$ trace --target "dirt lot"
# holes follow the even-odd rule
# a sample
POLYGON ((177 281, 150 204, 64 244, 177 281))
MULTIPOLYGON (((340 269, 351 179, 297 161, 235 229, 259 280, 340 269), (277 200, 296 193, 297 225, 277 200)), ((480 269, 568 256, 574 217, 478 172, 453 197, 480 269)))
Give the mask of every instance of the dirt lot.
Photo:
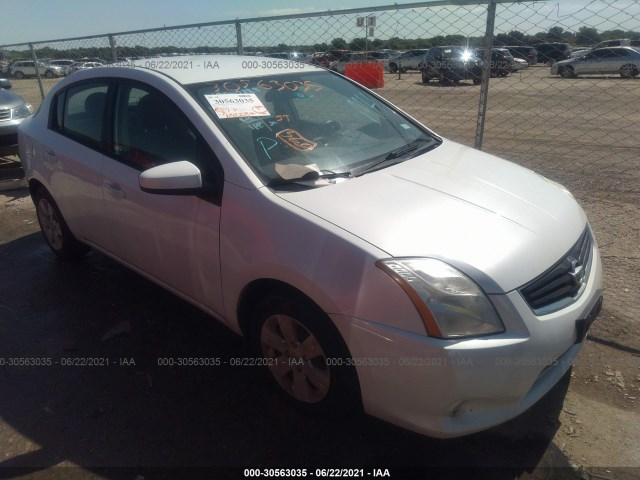
MULTIPOLYGON (((567 186, 583 205, 591 221, 603 255, 605 274, 605 305, 570 376, 525 415, 498 428, 463 439, 439 442, 414 435, 365 417, 327 423, 307 418, 285 407, 252 369, 178 370, 158 367, 157 357, 216 353, 228 357, 245 355, 243 342, 196 310, 99 254, 91 253, 84 264, 62 265, 52 259, 38 234, 33 207, 23 189, 0 193, 0 356, 60 358, 81 353, 112 358, 116 364, 109 369, 0 367, 0 391, 13 393, 0 396, 0 467, 80 465, 82 477, 116 478, 122 472, 98 468, 104 466, 143 468, 158 466, 416 466, 439 467, 466 466, 497 467, 492 478, 640 478, 640 206, 640 79, 600 78, 561 79, 549 77, 547 68, 535 67, 512 77, 492 79, 484 149, 505 156, 567 186), (135 358, 135 366, 117 365, 120 358, 135 358)), ((438 132, 462 143, 473 144, 480 87, 469 84, 454 85, 422 84, 416 73, 385 76, 386 87, 377 91, 438 132)), ((14 91, 35 99, 32 81, 14 81, 14 91)))

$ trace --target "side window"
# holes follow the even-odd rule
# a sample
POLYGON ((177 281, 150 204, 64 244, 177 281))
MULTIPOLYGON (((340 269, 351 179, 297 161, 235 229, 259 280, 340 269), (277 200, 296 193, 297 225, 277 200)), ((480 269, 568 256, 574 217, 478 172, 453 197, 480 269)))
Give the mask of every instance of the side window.
POLYGON ((101 83, 84 83, 80 85, 73 86, 62 92, 56 98, 55 116, 52 120, 51 128, 90 147, 98 147, 102 141, 103 128, 108 84, 101 81, 101 83))
POLYGON ((144 170, 164 163, 185 160, 198 164, 199 141, 196 132, 184 115, 166 96, 152 89, 143 86, 124 84, 118 89, 114 122, 114 131, 113 154, 139 169, 144 170))

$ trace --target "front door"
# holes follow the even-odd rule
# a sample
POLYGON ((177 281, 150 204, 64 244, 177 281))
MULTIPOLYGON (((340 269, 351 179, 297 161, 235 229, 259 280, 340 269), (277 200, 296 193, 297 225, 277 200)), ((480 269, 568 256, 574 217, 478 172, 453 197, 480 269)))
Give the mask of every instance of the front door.
POLYGON ((143 192, 139 186, 139 176, 142 171, 160 164, 184 160, 194 163, 201 171, 204 183, 214 184, 216 157, 184 114, 163 93, 143 84, 123 81, 118 87, 114 102, 112 154, 104 159, 102 185, 113 246, 111 253, 135 269, 217 315, 223 315, 220 275, 219 242, 220 203, 218 195, 210 190, 203 191, 202 195, 169 195, 143 192))

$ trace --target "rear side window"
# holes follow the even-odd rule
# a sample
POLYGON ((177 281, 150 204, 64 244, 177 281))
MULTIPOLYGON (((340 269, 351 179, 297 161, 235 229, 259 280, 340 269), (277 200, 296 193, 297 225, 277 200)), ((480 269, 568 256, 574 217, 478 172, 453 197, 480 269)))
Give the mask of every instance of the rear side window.
POLYGON ((62 92, 56 97, 53 116, 51 120, 51 128, 62 134, 90 147, 98 147, 102 144, 105 110, 108 87, 107 83, 102 82, 98 83, 84 83, 80 85, 73 86, 62 92))

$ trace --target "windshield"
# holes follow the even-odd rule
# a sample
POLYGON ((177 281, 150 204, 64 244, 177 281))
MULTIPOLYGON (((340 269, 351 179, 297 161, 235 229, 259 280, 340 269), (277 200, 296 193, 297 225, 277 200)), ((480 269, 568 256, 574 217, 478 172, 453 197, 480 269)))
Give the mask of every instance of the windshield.
POLYGON ((467 60, 472 57, 472 53, 469 51, 462 48, 447 48, 442 51, 443 57, 446 58, 452 58, 457 59, 461 58, 467 60))
POLYGON ((364 90, 336 75, 328 72, 301 72, 246 79, 234 79, 208 84, 189 85, 190 90, 254 170, 269 184, 305 178, 312 172, 336 179, 358 174, 387 159, 408 158, 430 146, 439 145, 439 140, 364 90), (400 149, 407 150, 407 155, 395 154, 400 149), (420 145, 408 150, 408 145, 420 145))

